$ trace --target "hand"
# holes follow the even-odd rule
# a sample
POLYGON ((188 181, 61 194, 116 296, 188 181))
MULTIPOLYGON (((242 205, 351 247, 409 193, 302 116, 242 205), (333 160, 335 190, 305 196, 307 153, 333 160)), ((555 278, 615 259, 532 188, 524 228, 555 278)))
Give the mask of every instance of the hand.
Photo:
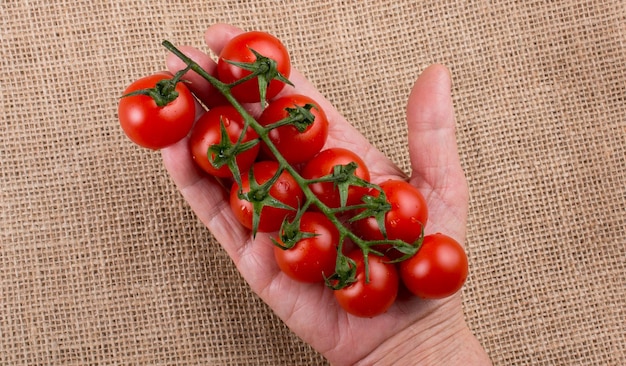
MULTIPOLYGON (((259 233, 253 241, 250 233, 237 222, 230 209, 226 191, 216 180, 201 173, 192 162, 187 140, 162 150, 164 164, 181 193, 194 211, 228 253, 236 266, 251 287, 296 334, 336 365, 361 364, 417 364, 429 360, 442 364, 489 364, 488 358, 466 325, 463 316, 460 293, 443 300, 426 301, 413 297, 397 301, 387 313, 371 319, 352 317, 339 307, 330 289, 320 285, 309 285, 293 281, 281 272, 275 263, 272 243, 267 234, 259 233)), ((426 234, 439 231, 464 243, 468 204, 468 189, 457 151, 450 76, 446 68, 440 65, 433 65, 425 70, 414 85, 408 100, 407 117, 410 155, 412 174, 408 177, 349 124, 303 76, 294 70, 290 78, 295 86, 285 88, 280 95, 295 92, 313 97, 326 112, 331 126, 326 147, 339 146, 352 150, 362 157, 369 168, 373 183, 379 183, 389 178, 407 179, 420 190, 427 200, 430 214, 426 234)), ((205 41, 217 55, 228 40, 242 31, 231 26, 220 24, 206 30, 205 41)), ((189 47, 179 48, 210 73, 216 65, 206 54, 189 47)), ((189 73, 190 87, 201 99, 206 96, 208 83, 196 75, 189 73)), ((177 58, 170 54, 167 60, 168 68, 174 73, 186 66, 177 58)), ((259 106, 250 105, 251 114, 258 114, 259 106)))

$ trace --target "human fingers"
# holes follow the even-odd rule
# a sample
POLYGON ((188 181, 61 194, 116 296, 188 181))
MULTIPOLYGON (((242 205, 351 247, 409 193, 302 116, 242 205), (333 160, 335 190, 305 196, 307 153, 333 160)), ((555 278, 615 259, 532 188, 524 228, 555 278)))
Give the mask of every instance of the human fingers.
POLYGON ((450 88, 450 79, 447 69, 440 65, 433 65, 424 70, 414 85, 409 97, 407 105, 407 115, 409 146, 413 181, 419 185, 439 186, 447 176, 442 169, 448 170, 450 166, 458 164, 458 156, 455 133, 455 123, 450 88))
POLYGON ((460 162, 455 132, 455 121, 453 104, 451 94, 451 78, 448 69, 442 65, 432 65, 424 70, 414 85, 410 94, 407 107, 408 141, 412 172, 410 182, 426 193, 432 219, 436 226, 430 230, 441 228, 442 225, 447 225, 446 229, 456 235, 458 239, 463 240, 467 211, 468 193, 466 180, 460 162))
POLYGON ((244 32, 244 30, 229 24, 221 23, 217 23, 212 25, 207 28, 204 34, 204 38, 205 42, 210 49, 217 55, 219 55, 226 44, 235 36, 244 32))
POLYGON ((200 220, 211 232, 233 259, 237 258, 239 249, 249 240, 249 233, 236 220, 230 208, 227 192, 219 181, 201 172, 192 159, 187 137, 177 143, 161 150, 162 158, 165 167, 180 192, 200 220))

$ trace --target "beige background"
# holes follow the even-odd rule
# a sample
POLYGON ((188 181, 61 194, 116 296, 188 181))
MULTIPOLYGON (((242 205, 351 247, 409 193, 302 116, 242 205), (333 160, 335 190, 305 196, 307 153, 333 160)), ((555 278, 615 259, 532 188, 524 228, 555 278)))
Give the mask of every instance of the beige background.
POLYGON ((464 292, 464 308, 469 324, 497 365, 622 365, 626 363, 626 233, 626 2, 611 0, 583 1, 285 1, 138 1, 0 0, 0 106, 0 364, 13 365, 159 364, 164 365, 324 365, 323 359, 293 335, 248 288, 217 244, 189 210, 162 167, 159 154, 135 148, 120 131, 116 117, 117 98, 128 82, 164 67, 163 39, 201 47, 204 29, 214 22, 228 22, 244 28, 266 30, 280 37, 290 49, 295 65, 375 144, 401 166, 408 167, 403 109, 409 88, 422 69, 435 61, 451 68, 460 148, 472 194, 467 247, 472 271, 464 292))

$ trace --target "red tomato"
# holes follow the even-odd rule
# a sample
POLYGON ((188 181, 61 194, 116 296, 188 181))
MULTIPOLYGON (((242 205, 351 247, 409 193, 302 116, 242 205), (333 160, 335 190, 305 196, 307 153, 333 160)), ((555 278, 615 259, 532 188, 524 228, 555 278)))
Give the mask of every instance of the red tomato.
MULTIPOLYGON (((305 212, 300 219, 299 230, 302 233, 314 234, 314 236, 303 238, 296 242, 294 246, 286 250, 275 245, 274 254, 278 265, 285 274, 298 281, 311 283, 324 281, 324 276, 329 277, 334 273, 337 254, 337 248, 339 241, 339 232, 332 222, 324 215, 318 212, 305 212)), ((283 241, 279 237, 277 241, 283 246, 283 241)))
MULTIPOLYGON (((253 50, 265 57, 274 60, 276 64, 276 70, 286 78, 290 75, 291 67, 290 58, 285 46, 276 37, 264 32, 253 31, 241 34, 231 39, 224 47, 219 56, 217 67, 219 79, 225 83, 231 83, 251 74, 251 72, 225 61, 252 63, 256 61, 258 57, 250 50, 253 50)), ((230 89, 233 95, 239 102, 260 102, 259 84, 256 77, 230 89)), ((274 79, 269 82, 266 94, 267 101, 279 93, 285 85, 282 81, 274 79)))
POLYGON ((356 249, 347 256, 354 260, 357 265, 356 275, 357 281, 341 289, 334 292, 335 296, 341 307, 349 313, 361 317, 372 317, 386 312, 394 302, 398 294, 399 282, 399 277, 396 268, 393 264, 388 263, 389 258, 371 255, 368 256, 369 268, 369 283, 366 283, 365 271, 362 252, 356 249))
MULTIPOLYGON (((387 239, 394 240, 398 239, 410 244, 413 244, 422 234, 422 230, 428 219, 428 211, 426 202, 419 190, 407 182, 399 180, 387 180, 380 185, 391 208, 385 215, 385 226, 387 239)), ((377 222, 374 217, 367 217, 367 218, 355 221, 352 225, 354 231, 361 237, 367 240, 380 240, 384 239, 377 222)), ((400 256, 397 252, 393 251, 386 254, 395 259, 400 256)), ((369 194, 373 196, 379 196, 379 190, 372 189, 369 194)), ((379 249, 384 251, 389 248, 383 247, 379 249)))
POLYGON ((429 299, 437 299, 447 297, 455 293, 463 286, 468 274, 468 262, 466 254, 460 244, 453 239, 440 233, 425 236, 422 245, 416 254, 409 259, 400 263, 400 272, 402 281, 411 292, 419 297, 429 299))
MULTIPOLYGON (((239 185, 235 182, 232 186, 230 194, 230 202, 231 208, 240 223, 249 229, 253 229, 253 223, 254 203, 264 199, 266 200, 272 198, 284 204, 293 208, 293 210, 281 208, 266 206, 260 211, 259 223, 257 230, 261 232, 270 232, 279 230, 284 219, 295 216, 296 210, 304 201, 304 194, 297 182, 287 171, 283 171, 277 180, 266 193, 259 191, 255 193, 255 197, 251 201, 238 197, 239 185)), ((278 163, 273 161, 262 161, 254 164, 251 169, 256 182, 260 185, 270 180, 276 173, 279 167, 278 163)), ((251 186, 248 173, 244 172, 241 177, 242 189, 243 193, 249 193, 251 186)))
MULTIPOLYGON (((242 133, 244 125, 244 119, 234 107, 229 106, 221 106, 211 109, 201 116, 194 126, 191 133, 189 141, 190 148, 193 160, 205 171, 213 176, 222 177, 232 177, 232 173, 226 164, 216 169, 209 160, 208 147, 221 143, 221 124, 223 123, 231 142, 235 143, 239 138, 242 133)), ((254 162, 258 154, 260 147, 260 143, 238 154, 236 158, 237 165, 241 174, 247 172, 250 167, 254 162)), ((246 142, 258 138, 257 134, 253 129, 248 128, 243 138, 242 142, 246 142)), ((212 159, 216 155, 212 153, 212 159)))
MULTIPOLYGON (((333 172, 333 168, 337 165, 346 165, 353 162, 358 165, 354 175, 368 182, 370 178, 369 171, 361 158, 354 153, 346 149, 340 148, 331 148, 322 151, 313 157, 305 166, 302 172, 302 176, 307 179, 311 179, 320 178, 333 172)), ((331 182, 319 182, 310 184, 310 188, 320 201, 329 207, 336 208, 341 206, 340 196, 338 188, 331 182)), ((361 197, 368 192, 368 188, 356 186, 350 186, 348 190, 347 206, 361 203, 361 197)))
POLYGON ((125 90, 118 106, 118 116, 121 127, 127 136, 135 143, 143 147, 153 149, 161 149, 179 141, 189 133, 195 118, 195 100, 192 94, 184 84, 179 82, 175 86, 174 90, 178 95, 172 95, 173 90, 161 89, 154 97, 142 94, 127 96, 126 95, 137 91, 155 88, 160 81, 172 79, 172 75, 166 71, 141 78, 130 84, 125 90), (161 100, 163 105, 159 106, 155 98, 161 100))
MULTIPOLYGON (((314 118, 313 122, 307 126, 305 130, 301 132, 293 125, 287 125, 272 129, 269 133, 269 138, 282 155, 289 163, 294 164, 305 162, 309 160, 322 149, 326 141, 328 134, 328 121, 325 113, 313 99, 303 95, 291 95, 279 98, 270 102, 261 115, 258 121, 261 125, 266 126, 284 119, 290 116, 289 109, 294 109, 297 107, 303 107, 308 104, 313 105, 310 112, 314 118)), ((272 155, 267 145, 263 144, 263 149, 268 156, 272 155)))

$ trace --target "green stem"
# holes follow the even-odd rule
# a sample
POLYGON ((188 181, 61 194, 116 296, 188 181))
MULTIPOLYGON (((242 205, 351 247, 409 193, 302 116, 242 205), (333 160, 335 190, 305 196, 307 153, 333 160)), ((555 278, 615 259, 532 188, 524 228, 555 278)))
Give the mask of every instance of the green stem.
MULTIPOLYGON (((239 81, 229 84, 224 83, 208 73, 198 64, 184 54, 168 41, 164 41, 163 46, 183 61, 188 66, 175 75, 180 78, 188 70, 194 71, 218 89, 231 104, 241 115, 245 121, 242 136, 249 126, 255 131, 273 155, 279 165, 277 176, 285 169, 296 181, 302 190, 306 199, 303 206, 307 207, 313 205, 332 222, 339 232, 340 242, 337 247, 343 248, 343 242, 348 239, 355 243, 363 253, 366 272, 366 281, 369 281, 369 269, 367 257, 369 253, 380 255, 382 254, 371 247, 382 244, 399 245, 408 245, 400 240, 380 240, 368 241, 359 237, 343 224, 339 217, 341 213, 351 210, 362 208, 367 208, 367 204, 362 204, 336 208, 331 208, 318 199, 309 186, 314 183, 333 181, 328 176, 314 179, 305 179, 283 156, 269 137, 269 130, 293 122, 289 117, 268 126, 261 125, 232 95, 231 88, 244 81, 239 81)), ((366 186, 379 187, 368 182, 366 186)), ((248 80, 255 76, 251 75, 245 79, 248 80)), ((240 138, 237 144, 242 143, 240 138)))
POLYGON ((267 125, 264 127, 268 130, 276 129, 277 128, 288 125, 293 123, 293 121, 294 121, 292 117, 286 117, 276 122, 267 125))
POLYGON ((251 73, 246 76, 231 83, 227 84, 230 90, 231 89, 238 85, 255 78, 263 72, 265 72, 268 70, 259 70, 259 71, 251 73))

